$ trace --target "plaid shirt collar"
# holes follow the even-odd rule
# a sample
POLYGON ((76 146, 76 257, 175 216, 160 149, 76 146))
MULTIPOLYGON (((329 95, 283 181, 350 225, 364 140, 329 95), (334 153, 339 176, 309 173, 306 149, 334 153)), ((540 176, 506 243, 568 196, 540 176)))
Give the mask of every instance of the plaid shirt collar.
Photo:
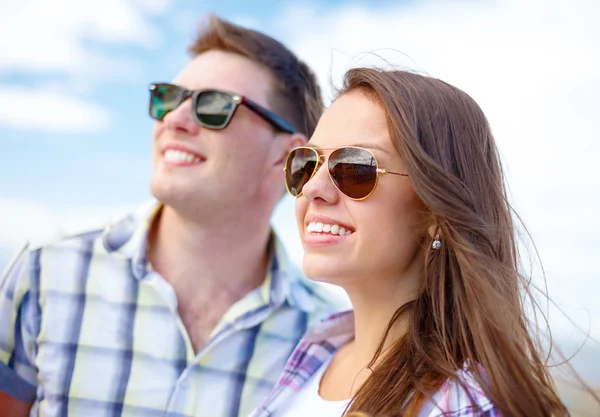
POLYGON ((273 392, 271 398, 266 400, 259 412, 267 410, 272 406, 271 401, 277 403, 286 398, 294 392, 299 392, 305 384, 330 357, 342 346, 354 338, 354 311, 343 311, 332 315, 312 325, 308 330, 290 357, 286 366, 273 392))
MULTIPOLYGON (((131 259, 131 268, 133 276, 140 281, 145 278, 151 267, 147 258, 148 234, 153 221, 163 208, 162 204, 154 200, 141 206, 138 210, 111 224, 103 231, 102 242, 105 250, 113 256, 131 259)), ((269 244, 269 248, 271 259, 264 282, 259 289, 265 305, 272 307, 278 307, 286 303, 290 306, 308 313, 314 312, 316 308, 314 296, 310 291, 311 283, 294 270, 295 266, 291 265, 284 246, 272 229, 269 244)))

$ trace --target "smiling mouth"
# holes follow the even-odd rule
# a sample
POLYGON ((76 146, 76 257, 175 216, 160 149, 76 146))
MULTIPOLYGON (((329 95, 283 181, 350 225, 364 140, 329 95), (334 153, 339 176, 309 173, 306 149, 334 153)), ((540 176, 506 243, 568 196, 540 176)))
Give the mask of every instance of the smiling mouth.
POLYGON ((202 159, 195 155, 181 150, 173 149, 167 149, 163 154, 164 159, 169 162, 200 163, 202 159))
POLYGON ((306 227, 306 231, 314 235, 336 235, 343 236, 352 234, 353 232, 352 230, 343 226, 336 224, 330 224, 319 222, 310 222, 306 227))

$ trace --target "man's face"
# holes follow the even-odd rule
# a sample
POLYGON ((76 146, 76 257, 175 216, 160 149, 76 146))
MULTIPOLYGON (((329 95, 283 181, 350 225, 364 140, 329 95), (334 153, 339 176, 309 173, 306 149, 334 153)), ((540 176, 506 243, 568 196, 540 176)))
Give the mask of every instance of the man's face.
MULTIPOLYGON (((222 130, 213 130, 200 126, 195 120, 191 107, 191 100, 187 100, 155 124, 153 135, 153 160, 154 170, 150 189, 157 199, 181 212, 206 216, 208 212, 227 212, 248 204, 258 204, 266 190, 273 187, 273 168, 278 137, 282 133, 277 133, 269 124, 243 105, 239 106, 228 126, 222 130)), ((212 50, 201 54, 191 61, 172 82, 189 90, 208 89, 217 89, 241 94, 271 110, 268 99, 273 83, 273 78, 268 69, 242 56, 227 52, 212 50)))

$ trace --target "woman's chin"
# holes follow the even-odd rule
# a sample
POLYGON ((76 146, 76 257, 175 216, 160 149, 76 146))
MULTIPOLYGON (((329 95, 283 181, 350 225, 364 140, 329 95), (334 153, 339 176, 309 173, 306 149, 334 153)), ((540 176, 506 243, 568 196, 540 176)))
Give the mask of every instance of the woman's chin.
POLYGON ((352 269, 346 262, 337 262, 329 256, 318 255, 314 254, 305 254, 303 259, 302 268, 305 275, 312 280, 340 286, 343 286, 344 281, 348 280, 350 274, 352 269))

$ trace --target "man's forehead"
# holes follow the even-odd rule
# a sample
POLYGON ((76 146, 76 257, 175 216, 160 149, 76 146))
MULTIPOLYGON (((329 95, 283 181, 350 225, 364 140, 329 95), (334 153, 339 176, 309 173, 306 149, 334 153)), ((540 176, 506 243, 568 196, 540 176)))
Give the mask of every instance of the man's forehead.
POLYGON ((248 96, 255 100, 266 97, 273 83, 273 77, 265 66, 241 55, 234 53, 216 50, 210 50, 195 57, 184 67, 174 80, 175 83, 189 89, 196 89, 215 88, 234 92, 248 96))

